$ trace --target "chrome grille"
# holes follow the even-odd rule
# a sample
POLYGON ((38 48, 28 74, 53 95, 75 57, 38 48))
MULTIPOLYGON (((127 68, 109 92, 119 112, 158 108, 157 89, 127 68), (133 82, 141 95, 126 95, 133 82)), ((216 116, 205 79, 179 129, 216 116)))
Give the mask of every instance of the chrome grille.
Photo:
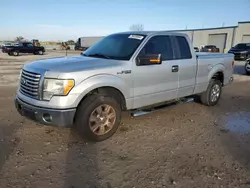
POLYGON ((22 72, 20 80, 20 92, 27 96, 38 99, 39 97, 39 84, 41 75, 37 73, 30 72, 25 70, 22 70, 22 72))

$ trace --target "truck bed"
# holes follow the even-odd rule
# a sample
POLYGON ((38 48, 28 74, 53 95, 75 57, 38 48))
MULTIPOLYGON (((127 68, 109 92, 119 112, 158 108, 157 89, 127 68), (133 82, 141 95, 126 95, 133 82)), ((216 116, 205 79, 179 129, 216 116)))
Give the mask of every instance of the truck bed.
POLYGON ((228 58, 226 57, 231 58, 234 56, 232 54, 228 53, 217 53, 201 52, 196 52, 196 54, 198 58, 198 59, 202 59, 215 58, 228 58))
POLYGON ((221 70, 222 73, 223 71, 223 84, 224 86, 230 83, 231 79, 232 79, 233 67, 234 63, 233 62, 234 58, 233 54, 216 53, 198 52, 196 53, 197 57, 197 67, 196 88, 196 93, 199 93, 199 91, 205 90, 211 77, 217 72, 221 70))

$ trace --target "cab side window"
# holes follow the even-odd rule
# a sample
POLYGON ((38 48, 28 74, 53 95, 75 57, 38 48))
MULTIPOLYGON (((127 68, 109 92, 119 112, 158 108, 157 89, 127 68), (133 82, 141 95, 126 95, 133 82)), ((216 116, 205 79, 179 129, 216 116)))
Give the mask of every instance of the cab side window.
POLYGON ((30 48, 34 47, 33 46, 33 44, 29 43, 26 45, 30 48))
POLYGON ((143 48, 140 53, 139 56, 142 56, 148 54, 161 54, 163 62, 165 60, 172 60, 173 58, 173 54, 170 37, 168 36, 156 36, 149 39, 149 40, 143 48))
POLYGON ((186 38, 182 36, 176 36, 174 37, 176 44, 176 48, 177 48, 176 50, 175 59, 191 59, 192 57, 191 50, 190 52, 190 47, 188 43, 186 38))

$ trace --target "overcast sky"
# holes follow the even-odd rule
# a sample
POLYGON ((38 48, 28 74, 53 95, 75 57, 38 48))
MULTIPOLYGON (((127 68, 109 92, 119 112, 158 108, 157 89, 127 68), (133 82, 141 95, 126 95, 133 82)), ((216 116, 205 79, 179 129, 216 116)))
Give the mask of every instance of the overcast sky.
POLYGON ((209 0, 205 1, 201 0, 128 0, 124 1, 120 0, 113 1, 107 0, 96 0, 92 1, 78 0, 44 0, 40 1, 34 0, 10 0, 8 1, 1 1, 0 10, 1 14, 0 19, 0 40, 11 40, 18 36, 22 36, 28 39, 38 39, 42 41, 50 41, 67 40, 71 39, 75 40, 79 37, 88 36, 106 35, 112 33, 122 31, 127 31, 132 24, 140 23, 144 25, 144 30, 167 30, 200 28, 228 26, 237 25, 238 21, 250 21, 250 0, 209 0))

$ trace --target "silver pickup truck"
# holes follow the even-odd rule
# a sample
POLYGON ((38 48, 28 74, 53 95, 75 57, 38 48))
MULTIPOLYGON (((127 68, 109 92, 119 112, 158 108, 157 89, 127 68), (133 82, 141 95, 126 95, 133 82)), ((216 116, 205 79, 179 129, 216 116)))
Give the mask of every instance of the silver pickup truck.
POLYGON ((52 58, 33 62, 25 65, 22 70, 20 76, 20 83, 15 101, 16 107, 20 114, 42 124, 66 127, 76 127, 83 136, 93 141, 102 141, 112 136, 116 131, 120 123, 122 110, 133 110, 144 109, 174 100, 193 95, 200 96, 201 102, 206 105, 211 106, 216 105, 221 95, 222 87, 227 85, 233 81, 232 73, 234 65, 233 54, 223 54, 195 53, 190 40, 187 35, 178 33, 162 32, 126 32, 118 33, 107 36, 84 52, 77 56, 52 58))

